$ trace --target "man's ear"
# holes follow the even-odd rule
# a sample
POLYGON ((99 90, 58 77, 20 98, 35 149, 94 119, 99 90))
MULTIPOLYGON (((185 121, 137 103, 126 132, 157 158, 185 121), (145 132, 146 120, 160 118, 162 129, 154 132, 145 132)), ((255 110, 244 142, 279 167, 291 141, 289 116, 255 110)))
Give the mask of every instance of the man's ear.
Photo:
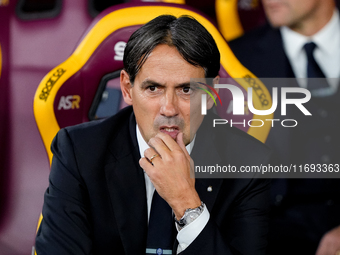
POLYGON ((131 96, 132 90, 132 85, 130 81, 130 79, 128 73, 124 70, 122 70, 120 74, 120 85, 122 93, 124 100, 128 105, 132 105, 132 94, 131 96))
MULTIPOLYGON (((211 109, 214 104, 214 100, 209 96, 207 98, 207 109, 211 109)), ((220 76, 218 75, 213 79, 213 83, 212 86, 215 87, 215 84, 219 84, 219 82, 220 76)), ((213 91, 212 94, 214 97, 216 101, 217 96, 213 91)), ((218 87, 217 89, 216 87, 215 89, 218 94, 219 90, 218 87)))

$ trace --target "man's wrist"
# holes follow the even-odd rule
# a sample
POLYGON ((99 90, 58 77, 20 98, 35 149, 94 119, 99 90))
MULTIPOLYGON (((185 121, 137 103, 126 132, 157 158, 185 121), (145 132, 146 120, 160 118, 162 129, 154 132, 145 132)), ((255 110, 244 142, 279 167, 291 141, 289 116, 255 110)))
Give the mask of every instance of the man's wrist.
POLYGON ((175 219, 176 225, 177 227, 179 231, 188 225, 200 216, 203 211, 205 207, 205 205, 201 200, 201 205, 197 207, 193 208, 189 208, 185 210, 184 215, 178 220, 175 215, 175 219))
POLYGON ((195 208, 200 206, 201 204, 201 200, 196 191, 195 192, 193 195, 187 196, 187 198, 181 198, 176 201, 176 203, 171 203, 170 205, 172 208, 175 216, 177 220, 181 219, 183 216, 186 210, 190 208, 195 208))

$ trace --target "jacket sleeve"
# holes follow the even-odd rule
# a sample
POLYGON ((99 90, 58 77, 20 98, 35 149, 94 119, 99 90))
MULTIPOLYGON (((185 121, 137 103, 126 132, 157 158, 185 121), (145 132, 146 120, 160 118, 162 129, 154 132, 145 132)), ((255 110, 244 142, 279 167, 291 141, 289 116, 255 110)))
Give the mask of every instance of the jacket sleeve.
POLYGON ((78 169, 77 161, 72 143, 66 130, 62 129, 53 140, 51 148, 54 155, 53 157, 49 181, 49 186, 44 195, 44 203, 42 212, 43 218, 38 230, 36 237, 36 249, 37 255, 70 254, 91 254, 92 244, 90 233, 91 233, 91 227, 89 219, 89 211, 88 198, 86 188, 78 169))

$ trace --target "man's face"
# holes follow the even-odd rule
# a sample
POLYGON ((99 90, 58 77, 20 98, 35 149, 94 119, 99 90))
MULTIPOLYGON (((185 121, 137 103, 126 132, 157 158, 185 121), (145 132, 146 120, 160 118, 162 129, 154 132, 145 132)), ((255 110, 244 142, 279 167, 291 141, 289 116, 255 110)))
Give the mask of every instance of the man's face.
MULTIPOLYGON (((190 124, 192 124, 191 132, 195 134, 203 119, 201 112, 200 101, 202 93, 200 89, 190 89, 190 78, 205 78, 204 68, 196 67, 184 60, 175 47, 170 47, 166 45, 158 45, 151 53, 136 76, 134 83, 132 87, 126 72, 122 70, 121 77, 121 88, 125 102, 132 105, 138 126, 144 139, 147 142, 158 133, 161 132, 168 134, 175 140, 178 133, 182 131, 184 142, 186 145, 191 141, 190 134, 190 124), (190 105, 192 108, 190 112, 190 105)), ((207 106, 211 108, 212 104, 208 101, 207 106)))
POLYGON ((323 0, 262 0, 262 1, 266 15, 269 21, 273 27, 286 26, 293 28, 302 24, 309 19, 315 19, 315 14, 319 9, 320 4, 321 6, 323 0))

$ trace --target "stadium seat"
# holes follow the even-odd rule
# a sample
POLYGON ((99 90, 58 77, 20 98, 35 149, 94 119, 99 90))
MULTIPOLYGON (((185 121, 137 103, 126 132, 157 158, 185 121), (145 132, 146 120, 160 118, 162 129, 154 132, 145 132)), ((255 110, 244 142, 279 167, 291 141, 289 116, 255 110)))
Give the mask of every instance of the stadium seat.
MULTIPOLYGON (((0 153, 0 208, 3 208, 0 211, 0 227, 3 220, 5 213, 5 204, 8 199, 8 183, 7 181, 8 171, 7 164, 8 166, 9 142, 9 138, 8 134, 9 130, 9 106, 8 102, 9 88, 8 84, 9 76, 8 60, 9 58, 8 50, 9 46, 8 34, 9 26, 5 19, 2 21, 0 16, 0 21, 2 25, 0 29, 0 94, 0 145, 1 143, 0 153)), ((1 16, 3 10, 1 8, 0 14, 1 16)))
POLYGON ((6 225, 8 224, 10 211, 8 206, 12 203, 11 198, 11 194, 10 167, 9 169, 11 152, 11 139, 10 135, 11 129, 11 125, 10 110, 11 110, 9 97, 11 92, 11 89, 9 85, 10 75, 10 67, 9 63, 10 55, 9 51, 10 47, 10 43, 9 36, 10 32, 9 13, 10 7, 8 1, 0 2, 0 78, 0 145, 1 143, 0 152, 0 225, 0 254, 6 254, 7 247, 4 244, 3 237, 9 232, 6 232, 6 225))
POLYGON ((17 255, 30 254, 35 236, 35 229, 37 222, 37 216, 41 210, 43 202, 43 195, 48 183, 49 166, 48 161, 44 156, 45 148, 41 142, 41 137, 38 131, 32 108, 33 99, 37 86, 46 73, 63 61, 73 52, 74 48, 80 37, 93 19, 88 12, 88 0, 0 0, 0 41, 2 56, 2 64, 0 82, 0 206, 0 255, 17 255), (41 7, 48 3, 57 3, 56 10, 52 13, 41 7), (34 5, 35 9, 20 8, 29 2, 34 5))
POLYGON ((261 25, 265 23, 266 20, 264 11, 262 7, 261 0, 216 0, 215 3, 216 16, 219 29, 226 40, 229 41, 238 37, 242 35, 243 33, 261 25))

